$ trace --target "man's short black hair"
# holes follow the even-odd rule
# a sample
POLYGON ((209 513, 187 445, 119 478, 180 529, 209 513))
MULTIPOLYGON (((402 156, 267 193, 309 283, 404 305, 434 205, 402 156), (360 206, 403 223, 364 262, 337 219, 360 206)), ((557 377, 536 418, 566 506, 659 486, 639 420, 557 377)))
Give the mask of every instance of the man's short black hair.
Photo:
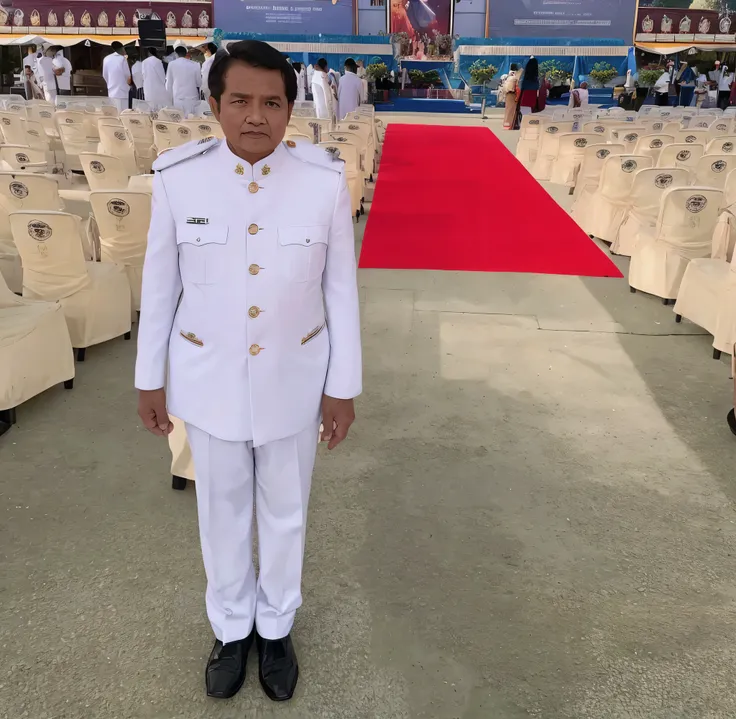
POLYGON ((298 73, 300 73, 302 68, 302 63, 296 61, 292 63, 292 65, 293 69, 298 73))
POLYGON ((123 49, 123 44, 118 41, 113 41, 110 46, 113 52, 120 53, 123 49))
POLYGON ((217 52, 218 48, 216 44, 211 42, 210 42, 206 44, 206 46, 209 52, 214 56, 217 52))
POLYGON ((354 72, 352 73, 357 73, 357 64, 352 58, 348 58, 345 62, 344 65, 347 71, 354 72))
POLYGON ((218 52, 210 70, 208 81, 210 93, 215 99, 218 105, 225 88, 225 77, 230 67, 236 62, 241 62, 252 67, 280 71, 284 82, 286 98, 289 104, 293 104, 297 95, 297 84, 295 72, 289 63, 280 52, 265 42, 254 40, 243 40, 228 45, 227 50, 218 52))
POLYGON ((186 56, 188 52, 186 48, 182 46, 178 46, 177 48, 176 46, 175 53, 176 53, 178 57, 184 57, 186 56))
POLYGON ((149 46, 148 51, 149 56, 158 57, 157 49, 154 47, 150 47, 149 46))
POLYGON ((327 60, 324 58, 320 58, 317 62, 317 66, 322 70, 324 71, 327 69, 328 65, 327 60))

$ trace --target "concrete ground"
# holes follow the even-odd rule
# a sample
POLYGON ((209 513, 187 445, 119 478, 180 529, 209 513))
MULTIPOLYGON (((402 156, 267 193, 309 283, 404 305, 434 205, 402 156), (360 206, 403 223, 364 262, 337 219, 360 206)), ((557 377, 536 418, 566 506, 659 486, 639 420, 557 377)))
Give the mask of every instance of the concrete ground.
MULTIPOLYGON (((629 294, 625 280, 547 276, 361 270, 366 391, 357 404, 358 418, 349 442, 332 455, 321 449, 314 481, 304 581, 304 602, 294 632, 302 673, 297 695, 289 705, 273 705, 262 696, 253 659, 246 684, 236 699, 219 703, 204 696, 203 669, 212 641, 203 606, 204 579, 196 529, 194 490, 170 490, 167 445, 140 429, 132 383, 135 344, 117 341, 89 350, 72 392, 54 389, 19 408, 19 424, 0 440, 0 716, 4 719, 172 718, 416 719, 706 719, 736 717, 736 577, 736 489, 733 480, 736 442, 724 423, 732 396, 728 364, 711 360, 710 339, 649 296, 629 294)), ((485 124, 511 144, 498 119, 415 117, 391 120, 485 124)), ((491 225, 488 208, 477 208, 479 234, 491 225)), ((549 186, 550 192, 566 207, 566 192, 549 186)))

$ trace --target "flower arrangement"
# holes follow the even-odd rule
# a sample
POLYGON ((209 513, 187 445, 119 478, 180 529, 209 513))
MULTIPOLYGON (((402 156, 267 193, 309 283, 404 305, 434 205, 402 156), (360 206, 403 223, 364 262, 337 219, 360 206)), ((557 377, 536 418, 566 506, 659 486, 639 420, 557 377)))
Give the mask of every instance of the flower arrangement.
POLYGON ((408 33, 404 32, 396 32, 391 37, 392 44, 399 47, 400 56, 410 56, 412 49, 412 41, 408 33))
POLYGON ((564 84, 570 81, 572 77, 571 72, 564 70, 559 62, 555 60, 547 60, 540 63, 539 68, 539 73, 541 77, 546 76, 550 82, 560 82, 564 84))
POLYGON ((639 70, 638 83, 640 87, 653 87, 656 83, 662 74, 662 70, 651 69, 639 70))
POLYGON ((604 62, 598 62, 593 67, 590 73, 590 77, 602 86, 604 86, 619 75, 618 71, 611 64, 604 62))
POLYGON ((423 88, 430 87, 441 82, 439 72, 435 70, 431 70, 427 72, 423 72, 420 70, 410 70, 409 75, 412 86, 416 88, 423 88))
POLYGON ((389 70, 385 63, 381 62, 375 62, 368 65, 366 69, 366 74, 369 79, 375 82, 385 79, 389 74, 389 70))
POLYGON ((484 85, 493 79, 493 77, 497 74, 498 70, 496 67, 484 60, 479 59, 472 63, 469 69, 472 85, 484 85))

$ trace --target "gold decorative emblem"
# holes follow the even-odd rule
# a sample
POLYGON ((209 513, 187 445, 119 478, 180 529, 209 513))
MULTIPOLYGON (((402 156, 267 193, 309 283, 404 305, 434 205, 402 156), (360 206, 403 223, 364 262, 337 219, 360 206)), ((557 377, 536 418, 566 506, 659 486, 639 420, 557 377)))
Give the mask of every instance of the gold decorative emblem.
POLYGON ((238 175, 243 176, 245 173, 244 166, 243 168, 242 164, 237 164, 235 169, 235 173, 238 175))
POLYGON ((295 148, 296 146, 296 142, 292 140, 288 140, 286 143, 287 147, 291 148, 295 148))
POLYGON ((80 23, 82 27, 91 27, 92 21, 91 16, 89 12, 85 10, 81 16, 80 23))
POLYGON ((251 194, 255 194, 260 190, 259 186, 257 182, 252 182, 248 184, 248 189, 251 194))
POLYGON ((268 165, 264 165, 262 169, 262 175, 265 176, 269 175, 271 170, 271 169, 268 165))

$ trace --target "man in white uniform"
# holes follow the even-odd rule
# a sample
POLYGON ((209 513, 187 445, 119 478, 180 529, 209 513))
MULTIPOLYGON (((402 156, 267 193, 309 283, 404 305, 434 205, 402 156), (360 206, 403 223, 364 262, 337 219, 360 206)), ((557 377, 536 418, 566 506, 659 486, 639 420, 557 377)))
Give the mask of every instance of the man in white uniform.
POLYGON ((56 46, 53 62, 54 73, 56 77, 56 84, 58 88, 58 94, 64 96, 71 95, 72 74, 73 70, 71 62, 65 57, 63 48, 56 46))
POLYGON ((131 72, 134 89, 134 97, 139 100, 144 100, 144 92, 143 87, 144 83, 143 78, 143 65, 141 59, 143 50, 142 48, 136 51, 135 61, 131 68, 131 72))
POLYGON ((115 40, 111 45, 112 52, 103 59, 102 73, 108 89, 108 96, 120 113, 129 107, 129 92, 132 81, 130 70, 123 45, 115 40))
POLYGON ((54 70, 54 64, 55 52, 53 48, 49 46, 44 48, 43 55, 37 60, 37 73, 40 79, 46 101, 54 103, 57 95, 57 89, 56 76, 54 70))
POLYGON ((359 106, 363 100, 363 83, 357 75, 357 64, 350 57, 345 63, 345 68, 346 72, 338 86, 338 120, 344 119, 348 113, 354 112, 359 106))
POLYGON ((186 57, 188 53, 186 47, 178 46, 175 51, 178 58, 169 64, 166 73, 166 88, 171 93, 173 100, 173 105, 184 113, 185 117, 194 113, 200 101, 201 71, 200 65, 186 57))
POLYGON ((204 139, 164 152, 154 164, 153 208, 144 269, 136 377, 141 421, 153 434, 166 437, 173 429, 168 412, 184 420, 195 468, 200 534, 207 581, 206 607, 216 640, 205 671, 208 696, 231 698, 244 682, 248 650, 257 641, 260 684, 273 701, 289 700, 298 680, 298 664, 290 633, 301 598, 301 579, 308 499, 321 419, 323 439, 331 450, 345 438, 354 419, 353 399, 361 392, 360 326, 351 203, 342 161, 314 146, 282 142, 296 95, 296 76, 279 51, 260 41, 241 41, 217 57, 209 73, 210 105, 227 139, 204 139), (251 563, 254 486, 259 548, 259 577, 251 563), (191 184, 196 176, 218 177, 217 183, 191 184))
POLYGON ((210 94, 208 84, 208 79, 211 66, 214 61, 217 50, 217 47, 214 43, 210 42, 203 45, 203 52, 205 59, 201 67, 201 91, 205 100, 209 100, 210 94))
POLYGON ((171 97, 166 87, 166 76, 164 66, 162 62, 158 57, 157 50, 153 47, 148 47, 148 57, 142 62, 142 73, 143 79, 144 99, 154 112, 171 104, 171 97))
POLYGON ((26 98, 28 100, 42 97, 42 92, 38 75, 37 66, 38 54, 36 45, 30 45, 27 49, 27 54, 23 61, 26 98))
POLYGON ((320 59, 315 67, 311 87, 315 105, 316 117, 323 119, 331 119, 334 114, 334 98, 327 74, 328 65, 326 59, 320 59))

